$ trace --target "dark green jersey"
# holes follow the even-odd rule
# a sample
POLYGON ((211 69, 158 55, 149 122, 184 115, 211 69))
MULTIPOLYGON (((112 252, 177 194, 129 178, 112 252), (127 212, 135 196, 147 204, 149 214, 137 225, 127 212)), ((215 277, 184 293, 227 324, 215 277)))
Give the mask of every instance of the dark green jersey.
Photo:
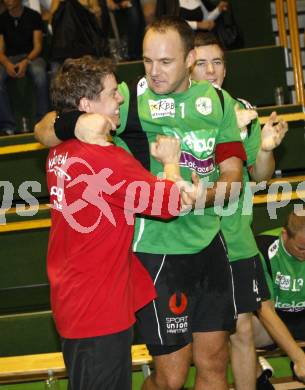
MULTIPOLYGON (((124 126, 119 127, 118 132, 127 144, 134 155, 148 168, 156 175, 163 171, 163 166, 149 155, 149 144, 155 140, 157 134, 162 134, 180 137, 182 153, 180 163, 182 176, 186 179, 190 180, 192 170, 207 181, 214 182, 219 177, 216 165, 216 150, 218 145, 236 142, 240 142, 240 135, 237 127, 233 100, 225 91, 221 91, 224 105, 217 90, 208 82, 192 82, 188 90, 182 93, 163 95, 157 95, 148 88, 145 77, 139 81, 137 88, 137 102, 136 106, 130 101, 128 123, 133 123, 124 130, 124 126)), ((166 222, 145 218, 138 219, 136 229, 134 244, 134 251, 161 254, 172 254, 195 253, 206 247, 216 235, 220 227, 219 217, 215 213, 213 207, 200 211, 198 216, 195 211, 166 222)))
MULTIPOLYGON (((225 238, 228 250, 229 260, 233 261, 250 258, 259 253, 251 227, 252 221, 252 213, 242 213, 243 209, 251 210, 252 196, 250 192, 245 192, 249 179, 248 168, 255 164, 257 154, 259 150, 261 142, 261 128, 258 119, 256 119, 244 130, 241 132, 241 136, 247 157, 247 162, 243 169, 243 188, 239 200, 226 208, 226 214, 221 219, 221 230, 225 238)), ((238 100, 239 105, 243 108, 249 108, 249 103, 243 100, 238 100)))
POLYGON ((263 256, 263 265, 271 296, 277 310, 289 312, 298 312, 305 309, 305 287, 304 283, 305 277, 305 262, 299 260, 287 252, 282 241, 281 234, 279 232, 277 236, 257 236, 257 242, 260 250, 263 256))

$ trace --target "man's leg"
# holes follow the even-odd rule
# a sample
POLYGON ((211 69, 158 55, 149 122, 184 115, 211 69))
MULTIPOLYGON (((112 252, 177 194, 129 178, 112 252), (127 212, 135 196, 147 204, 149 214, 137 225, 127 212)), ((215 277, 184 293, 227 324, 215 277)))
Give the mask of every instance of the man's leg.
POLYGON ((231 267, 233 275, 234 285, 234 292, 238 315, 236 333, 230 336, 231 346, 231 358, 235 387, 238 390, 255 390, 256 386, 256 355, 253 332, 252 317, 252 312, 257 310, 260 306, 262 298, 268 297, 269 293, 263 273, 258 255, 252 257, 246 258, 231 262, 231 267))
POLYGON ((225 245, 221 235, 218 234, 202 254, 200 261, 203 265, 201 277, 201 286, 200 291, 197 295, 196 303, 193 314, 192 331, 193 329, 193 360, 197 370, 195 385, 195 390, 223 390, 228 389, 227 376, 227 370, 229 351, 229 333, 235 330, 235 318, 236 312, 233 291, 233 283, 231 271, 227 257, 225 245))
POLYGON ((244 313, 238 315, 236 332, 230 336, 231 346, 231 362, 234 375, 235 389, 238 390, 255 390, 256 378, 256 353, 253 339, 252 320, 252 313, 244 313))
POLYGON ((6 130, 10 130, 15 131, 16 129, 16 122, 13 116, 10 104, 9 99, 6 83, 7 83, 8 75, 3 65, 0 65, 0 133, 1 135, 1 130, 6 131, 6 130))
POLYGON ((184 385, 192 358, 192 334, 191 321, 194 308, 194 295, 200 286, 201 255, 160 255, 141 253, 137 253, 138 257, 149 273, 154 282, 158 296, 153 302, 137 312, 137 325, 143 340, 147 345, 149 352, 154 358, 155 367, 154 372, 144 383, 142 390, 180 390, 184 385))
POLYGON ((122 332, 104 336, 79 339, 62 339, 62 347, 64 359, 67 368, 69 379, 69 390, 131 390, 131 354, 132 328, 122 332))
POLYGON ((39 57, 34 60, 28 65, 28 71, 30 75, 33 80, 35 86, 36 100, 36 120, 39 121, 49 110, 49 95, 48 80, 45 61, 39 57))
POLYGON ((192 357, 192 347, 190 343, 184 347, 174 352, 167 354, 162 355, 154 356, 154 371, 151 376, 147 378, 142 387, 142 390, 180 390, 183 386, 187 378, 188 371, 191 363, 192 357))
POLYGON ((270 345, 275 344, 273 340, 258 318, 254 315, 252 318, 253 333, 254 337, 255 346, 258 348, 262 348, 270 345))
POLYGON ((229 353, 228 351, 229 339, 229 333, 224 331, 215 331, 215 332, 193 333, 193 359, 197 370, 194 390, 228 390, 227 375, 227 369, 229 353))

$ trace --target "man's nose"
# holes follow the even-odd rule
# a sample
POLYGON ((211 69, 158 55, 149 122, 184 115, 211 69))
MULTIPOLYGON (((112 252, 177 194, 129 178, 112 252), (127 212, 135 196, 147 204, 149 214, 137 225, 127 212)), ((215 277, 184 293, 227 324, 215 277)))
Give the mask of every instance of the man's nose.
POLYGON ((213 63, 209 62, 207 64, 207 68, 206 68, 208 73, 214 73, 215 70, 214 67, 213 63))
POLYGON ((159 72, 159 66, 158 62, 153 62, 151 68, 151 75, 157 75, 159 72))

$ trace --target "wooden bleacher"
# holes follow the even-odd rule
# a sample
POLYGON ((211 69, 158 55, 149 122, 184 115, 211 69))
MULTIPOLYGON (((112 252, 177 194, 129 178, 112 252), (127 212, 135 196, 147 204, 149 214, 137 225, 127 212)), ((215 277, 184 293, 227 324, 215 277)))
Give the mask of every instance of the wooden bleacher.
MULTIPOLYGON (((61 351, 60 352, 50 353, 7 357, 0 358, 0 384, 9 383, 27 382, 35 380, 45 380, 48 376, 48 371, 51 370, 57 378, 66 378, 67 374, 61 351)), ((142 370, 145 379, 149 374, 152 364, 152 358, 144 344, 133 345, 131 349, 132 361, 132 368, 137 371, 142 370)), ((262 349, 257 349, 257 354, 266 358, 272 358, 286 356, 285 352, 278 348, 271 351, 262 349)), ((298 344, 301 348, 305 348, 305 341, 299 341, 298 344)))
MULTIPOLYGON (((67 374, 61 351, 60 352, 50 353, 5 357, 0 358, 0 384, 7 383, 27 382, 29 381, 45 379, 48 377, 48 371, 52 370, 55 376, 59 378, 67 377, 67 374)), ((142 370, 145 377, 150 371, 150 365, 152 362, 152 358, 144 344, 139 345, 133 345, 131 350, 133 370, 142 370)))

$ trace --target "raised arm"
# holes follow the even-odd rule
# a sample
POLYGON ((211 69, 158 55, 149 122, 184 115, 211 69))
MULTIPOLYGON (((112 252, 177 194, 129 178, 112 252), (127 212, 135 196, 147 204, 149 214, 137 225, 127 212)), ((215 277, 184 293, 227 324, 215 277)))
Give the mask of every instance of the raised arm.
POLYGON ((155 159, 163 164, 164 170, 165 178, 169 180, 176 181, 181 179, 179 163, 181 152, 180 146, 180 142, 177 138, 158 135, 156 138, 156 142, 150 143, 150 150, 151 154, 155 159))
POLYGON ((273 154, 273 150, 278 146, 279 146, 288 130, 288 126, 286 122, 282 120, 278 121, 277 113, 273 111, 268 120, 262 129, 261 134, 261 145, 257 155, 255 164, 251 167, 250 172, 252 179, 258 182, 265 180, 269 180, 272 176, 274 172, 275 167, 275 163, 273 154))
POLYGON ((55 134, 54 125, 57 113, 54 111, 48 113, 35 125, 34 130, 35 139, 43 145, 48 147, 52 147, 56 146, 62 142, 55 134))
POLYGON ((80 140, 92 144, 100 144, 101 141, 105 140, 108 135, 110 130, 115 130, 116 127, 112 120, 107 116, 99 114, 90 114, 84 113, 82 114, 78 111, 71 111, 70 113, 66 113, 64 117, 64 125, 63 127, 62 117, 57 115, 55 111, 53 111, 45 115, 40 122, 36 124, 34 129, 35 137, 40 143, 48 147, 53 147, 61 143, 62 141, 76 137, 80 140))

